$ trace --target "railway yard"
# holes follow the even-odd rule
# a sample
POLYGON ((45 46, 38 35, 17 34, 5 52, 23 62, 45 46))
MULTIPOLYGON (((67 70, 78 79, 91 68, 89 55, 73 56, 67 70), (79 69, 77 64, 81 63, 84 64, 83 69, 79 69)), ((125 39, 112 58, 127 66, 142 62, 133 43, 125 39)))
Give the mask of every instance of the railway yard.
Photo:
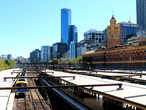
MULTIPOLYGON (((14 103, 13 110, 50 110, 50 108, 46 103, 41 95, 37 89, 30 89, 25 93, 25 97, 23 98, 15 98, 14 103)), ((35 87, 37 86, 35 82, 35 79, 28 78, 27 81, 28 81, 28 85, 27 86, 31 87, 35 87)), ((30 77, 28 76, 33 76, 33 77, 37 75, 33 74, 29 74, 26 76, 30 77)))
POLYGON ((145 95, 146 87, 146 71, 122 70, 107 70, 109 69, 104 70, 98 69, 90 70, 86 70, 66 69, 62 71, 60 70, 54 70, 45 68, 45 69, 18 68, 16 69, 12 69, 0 72, 0 98, 1 110, 70 110, 127 110, 146 110, 146 93, 145 95), (23 86, 19 87, 16 86, 16 82, 21 79, 27 82, 27 86, 23 86), (20 90, 24 90, 23 95, 20 93, 20 90), (19 92, 17 93, 18 89, 19 92))

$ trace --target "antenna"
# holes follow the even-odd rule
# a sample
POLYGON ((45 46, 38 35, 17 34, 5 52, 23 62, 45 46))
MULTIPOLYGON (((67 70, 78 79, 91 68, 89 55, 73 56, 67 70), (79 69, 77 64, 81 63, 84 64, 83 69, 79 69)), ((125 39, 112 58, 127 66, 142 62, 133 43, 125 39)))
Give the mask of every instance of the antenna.
POLYGON ((112 17, 114 17, 114 10, 112 8, 112 17))
POLYGON ((131 23, 131 17, 129 15, 129 23, 131 23))

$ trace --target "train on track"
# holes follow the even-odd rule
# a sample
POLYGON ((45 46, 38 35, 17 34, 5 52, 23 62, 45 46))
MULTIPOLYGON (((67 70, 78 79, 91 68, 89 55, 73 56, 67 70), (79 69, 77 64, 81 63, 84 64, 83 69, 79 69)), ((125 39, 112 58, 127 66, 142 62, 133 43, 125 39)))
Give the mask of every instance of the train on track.
MULTIPOLYGON (((17 80, 15 84, 15 87, 26 87, 28 83, 26 78, 21 78, 17 80)), ((25 97, 25 92, 26 94, 27 89, 16 89, 16 93, 15 91, 16 95, 16 97, 19 97, 17 98, 21 97, 25 97)), ((22 72, 20 76, 26 77, 27 73, 26 75, 26 72, 22 72)))
POLYGON ((104 49, 98 50, 94 52, 95 51, 91 51, 87 53, 82 55, 83 59, 83 64, 88 65, 95 67, 104 67, 121 68, 145 68, 146 66, 146 46, 120 46, 122 47, 118 47, 109 49, 104 49))

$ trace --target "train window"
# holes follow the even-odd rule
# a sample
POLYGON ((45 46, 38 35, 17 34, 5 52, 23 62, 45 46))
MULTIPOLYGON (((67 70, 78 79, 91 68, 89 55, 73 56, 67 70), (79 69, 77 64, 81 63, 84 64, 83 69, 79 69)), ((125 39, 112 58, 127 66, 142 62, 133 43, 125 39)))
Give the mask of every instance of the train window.
POLYGON ((19 79, 19 81, 25 81, 25 79, 19 79))
POLYGON ((16 87, 26 87, 26 84, 22 83, 18 84, 16 84, 16 87))

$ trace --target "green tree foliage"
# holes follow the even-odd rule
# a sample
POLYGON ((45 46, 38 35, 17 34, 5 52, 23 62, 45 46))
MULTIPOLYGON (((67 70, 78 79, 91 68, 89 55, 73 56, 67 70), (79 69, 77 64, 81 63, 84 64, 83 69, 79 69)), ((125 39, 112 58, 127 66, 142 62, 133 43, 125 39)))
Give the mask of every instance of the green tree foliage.
POLYGON ((78 58, 73 58, 69 60, 69 63, 72 64, 78 64, 82 63, 82 59, 83 61, 82 57, 76 57, 78 58))
POLYGON ((58 64, 58 60, 56 59, 52 59, 54 60, 50 60, 49 63, 56 64, 58 64))
POLYGON ((2 70, 11 69, 9 68, 14 68, 16 65, 15 61, 11 60, 7 60, 3 61, 0 59, 0 72, 2 70))
POLYGON ((17 67, 16 66, 16 62, 13 60, 5 60, 5 63, 11 68, 17 67))
POLYGON ((78 64, 82 63, 83 59, 81 55, 80 57, 74 58, 67 60, 69 59, 54 59, 49 61, 49 63, 56 64, 78 64))

